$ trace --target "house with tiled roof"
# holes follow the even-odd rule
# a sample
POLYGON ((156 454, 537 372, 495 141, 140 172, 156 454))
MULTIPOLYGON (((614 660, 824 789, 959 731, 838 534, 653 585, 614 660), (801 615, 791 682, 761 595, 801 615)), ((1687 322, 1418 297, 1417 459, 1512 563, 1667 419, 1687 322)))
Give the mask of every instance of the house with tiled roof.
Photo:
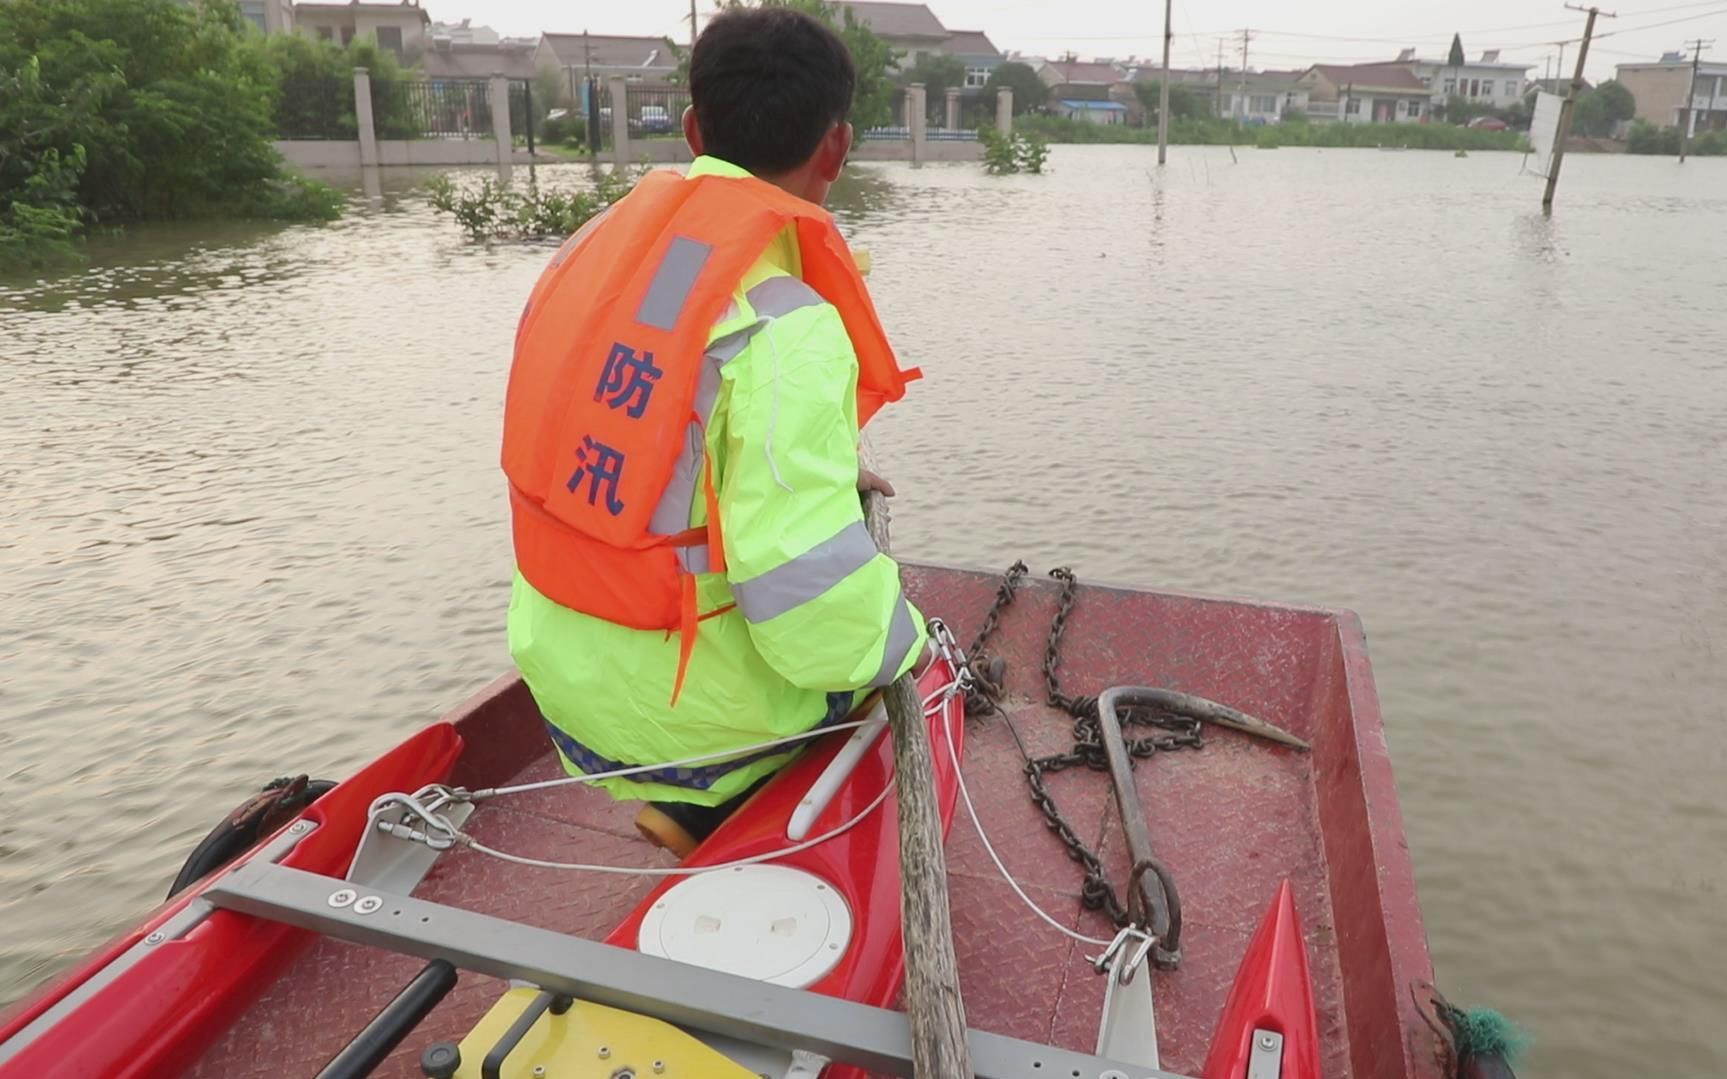
POLYGON ((1049 109, 1058 115, 1087 122, 1112 125, 1137 122, 1142 111, 1130 80, 1116 65, 1108 61, 1094 61, 1037 59, 1026 61, 1050 89, 1049 109))
POLYGON ((434 35, 431 47, 421 57, 421 68, 426 78, 434 81, 455 80, 484 80, 496 73, 517 80, 531 80, 536 72, 533 43, 499 40, 488 42, 465 42, 434 35))
POLYGON ((874 0, 833 0, 831 7, 848 14, 858 23, 866 26, 898 53, 896 67, 901 70, 912 68, 921 56, 946 54, 950 33, 926 4, 884 2, 874 0))
POLYGON ((1296 82, 1306 90, 1308 97, 1307 111, 1312 119, 1362 123, 1419 122, 1427 117, 1433 92, 1412 72, 1407 64, 1394 61, 1351 65, 1316 64, 1306 70, 1296 82))
POLYGON ((543 33, 534 52, 534 67, 572 74, 578 80, 590 73, 600 80, 620 74, 633 82, 664 83, 677 72, 679 60, 676 50, 668 38, 586 34, 543 33))
POLYGON ((960 60, 966 67, 965 89, 970 92, 981 90, 987 83, 992 72, 1006 60, 984 31, 953 30, 942 46, 945 53, 960 60))

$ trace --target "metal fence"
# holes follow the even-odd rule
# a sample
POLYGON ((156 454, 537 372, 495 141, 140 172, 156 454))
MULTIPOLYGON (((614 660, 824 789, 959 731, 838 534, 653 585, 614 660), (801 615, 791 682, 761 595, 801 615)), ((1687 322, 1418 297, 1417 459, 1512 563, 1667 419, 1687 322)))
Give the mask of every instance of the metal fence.
POLYGON ((543 102, 537 109, 531 80, 521 79, 509 82, 508 96, 510 119, 510 129, 514 137, 525 136, 526 146, 530 154, 535 153, 537 129, 546 111, 543 102))
POLYGON ((612 121, 612 97, 610 89, 603 79, 588 79, 584 93, 586 130, 590 146, 601 151, 612 148, 613 143, 612 121))
POLYGON ((372 90, 375 131, 379 139, 484 139, 493 137, 493 124, 488 82, 484 80, 462 80, 426 81, 373 79, 372 90))
POLYGON ((861 132, 858 137, 862 141, 870 142, 881 141, 911 141, 911 128, 902 126, 869 128, 861 132))
POLYGON ((286 140, 350 140, 357 137, 353 77, 284 79, 275 102, 274 115, 277 137, 286 140))
POLYGON ((689 90, 684 86, 631 83, 627 85, 626 102, 628 129, 632 138, 681 137, 683 113, 690 102, 689 90))
POLYGON ((977 131, 973 129, 959 128, 950 129, 946 128, 930 127, 926 133, 928 141, 974 142, 978 140, 977 131))

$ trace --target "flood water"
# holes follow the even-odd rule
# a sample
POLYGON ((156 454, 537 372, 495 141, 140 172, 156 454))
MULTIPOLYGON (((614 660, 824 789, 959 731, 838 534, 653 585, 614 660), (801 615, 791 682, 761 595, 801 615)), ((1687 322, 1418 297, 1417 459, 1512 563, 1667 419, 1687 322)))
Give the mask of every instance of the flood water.
MULTIPOLYGON (((1047 176, 989 179, 975 166, 858 166, 837 197, 844 226, 874 260, 872 287, 903 357, 928 377, 872 428, 875 454, 898 487, 895 548, 922 559, 998 568, 1017 558, 1113 581, 1352 607, 1366 622, 1440 984, 1455 1001, 1500 1007, 1536 1036, 1527 1074, 1704 1076, 1727 1072, 1719 1018, 1727 913, 1727 161, 1570 157, 1552 221, 1514 155, 1401 153, 1175 148, 1161 177, 1147 148, 1057 147, 1047 176)), ((329 226, 156 228, 98 244, 87 268, 41 281, 0 281, 0 970, 0 1002, 14 998, 145 911, 205 829, 262 781, 287 772, 341 775, 502 671, 510 542, 496 444, 514 323, 547 249, 473 246, 401 189, 329 226)))

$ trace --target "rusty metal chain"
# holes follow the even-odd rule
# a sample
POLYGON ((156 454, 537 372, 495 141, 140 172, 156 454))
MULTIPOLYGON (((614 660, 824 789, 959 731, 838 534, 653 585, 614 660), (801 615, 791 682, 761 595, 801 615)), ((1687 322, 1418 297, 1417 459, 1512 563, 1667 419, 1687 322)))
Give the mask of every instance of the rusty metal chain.
POLYGON ((998 628, 1001 614, 1016 598, 1017 591, 1029 570, 1023 561, 1016 561, 1005 573, 998 587, 995 598, 970 646, 965 653, 973 681, 967 692, 966 711, 968 716, 984 716, 998 711, 998 703, 1003 691, 1005 662, 988 658, 983 649, 998 628))
MULTIPOLYGON (((1048 576, 1062 584, 1046 647, 1043 667, 1047 704, 1073 717, 1073 746, 1064 753, 1035 758, 1030 755, 1008 716, 1004 715, 1025 760, 1024 769, 1032 799, 1073 860, 1083 867, 1082 901, 1087 909, 1103 910, 1118 929, 1131 923, 1130 913, 1099 858, 1065 818, 1045 786, 1045 776, 1081 765, 1093 771, 1108 772, 1108 763, 1101 736, 1095 695, 1067 696, 1059 681, 1060 649, 1076 599, 1077 582, 1069 567, 1053 569, 1048 576)), ((1119 714, 1124 731, 1135 726, 1153 731, 1142 738, 1124 738, 1130 760, 1145 759, 1159 752, 1203 748, 1199 722, 1153 709, 1125 709, 1119 714)), ((981 647, 997 629, 1002 611, 1010 604, 1027 571, 1023 563, 1016 562, 1003 577, 997 596, 969 653, 977 667, 981 647)), ((1001 689, 999 671, 993 680, 978 676, 976 689, 984 714, 997 709, 1001 689)))

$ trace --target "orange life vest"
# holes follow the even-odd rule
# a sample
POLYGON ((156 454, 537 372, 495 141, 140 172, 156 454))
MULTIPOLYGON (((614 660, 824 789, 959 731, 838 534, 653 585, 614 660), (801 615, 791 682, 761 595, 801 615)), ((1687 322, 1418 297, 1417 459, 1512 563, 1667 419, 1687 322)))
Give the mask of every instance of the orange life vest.
POLYGON ((681 647, 674 703, 694 644, 698 615, 694 579, 678 558, 678 548, 707 543, 710 571, 724 570, 724 560, 711 461, 703 454, 707 528, 661 535, 648 527, 688 438, 706 438, 693 402, 710 333, 745 276, 784 228, 795 226, 804 282, 838 310, 858 358, 858 416, 863 424, 885 403, 898 400, 918 372, 900 370, 854 260, 828 213, 761 180, 712 176, 687 179, 659 170, 567 242, 540 278, 521 317, 506 400, 502 464, 509 481, 517 569, 536 590, 564 607, 636 629, 680 631, 681 647))

